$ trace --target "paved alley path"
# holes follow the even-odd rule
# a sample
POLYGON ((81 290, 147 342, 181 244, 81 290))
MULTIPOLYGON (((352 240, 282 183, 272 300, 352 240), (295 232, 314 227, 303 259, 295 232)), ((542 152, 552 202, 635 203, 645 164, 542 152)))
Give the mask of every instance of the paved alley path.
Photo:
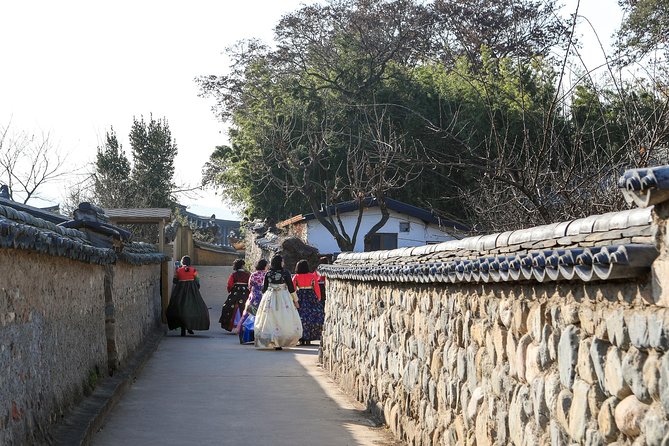
POLYGON ((386 429, 374 426, 361 406, 345 396, 317 365, 317 346, 302 347, 280 351, 257 350, 251 345, 240 345, 237 336, 226 334, 217 323, 221 306, 226 295, 225 283, 231 268, 201 267, 202 293, 210 308, 211 330, 182 338, 177 330, 168 333, 144 368, 136 381, 114 409, 103 427, 93 438, 93 446, 167 445, 270 445, 274 446, 319 445, 385 445, 396 444, 386 429))

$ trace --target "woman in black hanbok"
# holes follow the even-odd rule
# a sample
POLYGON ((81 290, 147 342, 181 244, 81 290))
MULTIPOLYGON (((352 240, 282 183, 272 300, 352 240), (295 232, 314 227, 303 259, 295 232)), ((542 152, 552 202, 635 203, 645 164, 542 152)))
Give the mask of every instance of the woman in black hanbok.
POLYGON ((199 281, 199 276, 196 268, 191 266, 191 260, 189 256, 184 256, 181 261, 181 267, 177 268, 173 282, 174 284, 169 304, 166 310, 166 317, 168 324, 170 330, 181 328, 181 336, 185 336, 186 332, 193 335, 193 330, 208 330, 210 323, 208 307, 206 305, 199 291, 200 286, 199 281))
POLYGON ((233 333, 236 333, 236 323, 235 318, 238 314, 240 318, 249 295, 249 280, 250 274, 242 268, 245 262, 241 259, 237 259, 233 264, 233 272, 230 276, 228 281, 227 288, 229 294, 222 308, 221 315, 219 322, 222 328, 233 333))

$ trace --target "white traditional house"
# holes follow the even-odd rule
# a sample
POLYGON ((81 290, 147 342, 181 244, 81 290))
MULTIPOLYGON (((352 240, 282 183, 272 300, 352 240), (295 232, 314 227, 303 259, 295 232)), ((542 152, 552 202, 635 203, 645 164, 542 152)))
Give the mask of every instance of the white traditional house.
MULTIPOLYGON (((357 238, 354 251, 359 252, 364 251, 387 250, 404 247, 420 246, 428 244, 434 244, 458 238, 456 234, 466 232, 467 228, 457 223, 439 218, 428 210, 414 206, 392 199, 386 199, 390 216, 385 225, 375 234, 371 238, 366 247, 364 241, 366 233, 381 219, 381 212, 375 199, 368 199, 364 204, 363 216, 357 238)), ((289 235, 296 236, 306 243, 317 248, 321 254, 334 254, 341 251, 334 238, 330 233, 318 220, 314 213, 298 215, 277 224, 278 228, 286 230, 289 235)), ((352 237, 358 217, 358 203, 353 201, 336 204, 342 222, 348 234, 352 237)), ((334 213, 334 205, 330 212, 334 213)))

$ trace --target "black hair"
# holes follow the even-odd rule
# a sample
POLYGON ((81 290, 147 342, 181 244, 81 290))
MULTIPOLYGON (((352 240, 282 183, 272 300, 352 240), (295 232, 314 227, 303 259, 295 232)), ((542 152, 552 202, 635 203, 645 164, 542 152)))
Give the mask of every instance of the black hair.
POLYGON ((277 254, 278 255, 273 256, 270 263, 270 268, 275 270, 279 270, 283 268, 283 260, 282 256, 277 254))
POLYGON ((257 261, 255 266, 255 270, 260 271, 264 270, 268 263, 266 259, 261 259, 257 261))
POLYGON ((303 274, 308 273, 310 272, 309 267, 307 260, 301 259, 303 260, 298 261, 296 265, 295 272, 297 274, 303 274))
POLYGON ((323 256, 319 258, 319 264, 329 264, 330 262, 328 257, 324 256, 323 256))
POLYGON ((188 255, 184 255, 181 260, 181 264, 184 266, 190 266, 191 264, 191 259, 188 255))
POLYGON ((235 270, 242 269, 245 263, 246 262, 242 259, 236 259, 233 264, 233 269, 235 270))

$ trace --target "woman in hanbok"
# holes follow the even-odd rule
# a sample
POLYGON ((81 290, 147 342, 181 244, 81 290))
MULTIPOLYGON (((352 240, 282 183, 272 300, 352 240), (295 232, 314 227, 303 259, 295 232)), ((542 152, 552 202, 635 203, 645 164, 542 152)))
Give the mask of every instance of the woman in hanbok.
POLYGON ((318 273, 310 272, 307 260, 300 260, 297 264, 295 270, 296 274, 292 278, 300 304, 298 311, 301 319, 303 330, 303 334, 300 340, 300 345, 311 345, 311 341, 320 340, 324 321, 324 310, 321 301, 321 291, 318 282, 318 273))
POLYGON ((173 281, 174 284, 169 304, 166 310, 166 317, 168 324, 170 330, 181 328, 181 336, 185 336, 187 331, 190 334, 194 334, 193 330, 208 330, 210 323, 208 308, 203 299, 199 291, 200 285, 197 269, 191 266, 191 260, 189 256, 184 256, 181 260, 181 266, 176 269, 173 281))
POLYGON ((249 293, 249 289, 248 282, 250 274, 243 269, 245 263, 243 259, 236 259, 233 264, 233 271, 228 280, 227 289, 229 293, 228 297, 223 305, 219 322, 222 328, 233 333, 236 331, 236 316, 240 316, 245 306, 249 293))
POLYGON ((299 304, 290 273, 283 268, 283 259, 279 254, 271 258, 270 268, 265 276, 263 286, 263 295, 256 314, 254 332, 256 348, 273 348, 277 350, 287 347, 296 346, 302 335, 302 326, 298 310, 299 304))
POLYGON ((237 327, 241 344, 254 341, 254 325, 256 313, 262 297, 262 290, 268 264, 267 260, 261 259, 255 264, 255 270, 250 276, 248 284, 250 292, 245 308, 237 327))

